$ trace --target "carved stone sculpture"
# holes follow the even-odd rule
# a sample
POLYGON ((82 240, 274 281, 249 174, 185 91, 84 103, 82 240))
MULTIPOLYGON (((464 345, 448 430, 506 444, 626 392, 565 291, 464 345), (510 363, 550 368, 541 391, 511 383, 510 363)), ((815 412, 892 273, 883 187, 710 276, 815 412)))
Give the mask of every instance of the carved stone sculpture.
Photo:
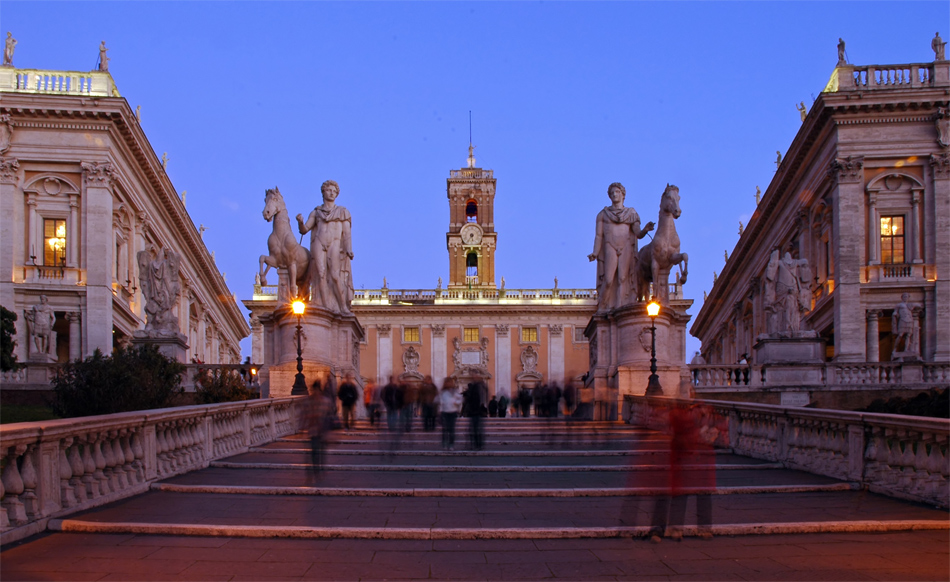
POLYGON ((803 101, 801 102, 796 107, 800 114, 801 120, 803 123, 806 119, 807 115, 807 109, 803 101))
POLYGON ((402 360, 405 372, 418 372, 419 363, 421 359, 420 355, 413 346, 409 346, 407 350, 404 352, 402 360))
POLYGON ((327 180, 322 184, 321 189, 324 203, 313 210, 305 223, 301 214, 297 214, 298 228, 301 235, 310 232, 310 260, 311 302, 336 313, 351 314, 350 307, 354 295, 352 281, 351 260, 353 256, 351 237, 351 217, 347 208, 335 205, 335 200, 339 194, 339 186, 334 180, 327 180))
MULTIPOLYGON (((677 280, 679 284, 685 283, 688 275, 688 253, 680 253, 680 241, 675 226, 675 220, 681 216, 679 189, 674 185, 668 184, 661 197, 657 231, 652 241, 640 249, 635 275, 637 299, 649 300, 649 284, 653 282, 653 297, 663 305, 669 305, 669 274, 672 266, 682 264, 682 268, 677 280)), ((652 222, 647 225, 648 229, 652 229, 652 222)))
POLYGON ((299 243, 291 228, 289 217, 284 200, 278 188, 265 190, 265 206, 262 213, 265 220, 273 223, 273 229, 267 240, 269 255, 260 255, 259 262, 260 285, 267 285, 266 275, 271 267, 287 269, 288 273, 289 296, 281 299, 286 301, 307 295, 310 264, 310 253, 299 243))
POLYGON ((593 252, 588 257, 589 261, 597 260, 597 274, 598 312, 603 312, 635 301, 634 292, 637 288, 636 282, 638 241, 654 228, 652 221, 640 229, 640 218, 634 208, 624 206, 626 192, 621 183, 612 183, 608 188, 608 195, 612 203, 597 214, 593 252))
POLYGON ((806 259, 795 259, 787 252, 779 259, 779 249, 774 249, 766 268, 765 279, 764 299, 768 333, 766 337, 813 337, 815 332, 800 329, 803 314, 811 309, 811 270, 806 259))
POLYGON ((522 352, 520 358, 523 370, 521 371, 528 373, 533 372, 537 372, 537 366, 539 358, 538 353, 532 345, 528 345, 522 352))
POLYGON ((27 323, 28 333, 30 337, 30 360, 49 361, 54 355, 56 336, 53 327, 55 323, 55 313, 49 304, 47 295, 40 295, 40 303, 24 312, 27 323))
POLYGON ((12 37, 12 33, 8 32, 6 37, 3 59, 3 66, 12 67, 13 65, 13 59, 15 48, 17 41, 12 37))
POLYGON ((484 337, 481 338, 478 348, 463 348, 461 341, 457 336, 453 340, 454 350, 452 356, 453 363, 455 368, 451 375, 455 378, 468 378, 478 376, 484 378, 492 377, 488 370, 488 339, 484 337))
POLYGON ((945 52, 945 48, 947 43, 943 41, 938 32, 935 35, 934 39, 932 39, 931 46, 935 54, 935 61, 941 61, 946 60, 945 52))
POLYGON ((146 321, 145 332, 151 335, 170 335, 179 333, 179 322, 174 310, 178 302, 180 290, 180 271, 181 258, 179 254, 169 249, 156 252, 151 246, 148 250, 138 252, 137 257, 140 283, 145 300, 146 321))
POLYGON ((107 50, 105 41, 101 41, 99 49, 99 61, 98 70, 104 72, 108 71, 108 63, 110 59, 107 55, 107 50))
POLYGON ((842 66, 847 64, 846 54, 845 49, 845 41, 839 37, 839 41, 837 47, 837 51, 838 59, 837 66, 842 66))
POLYGON ((892 359, 906 359, 916 357, 919 353, 918 330, 912 307, 909 305, 910 295, 904 292, 901 296, 901 303, 895 308, 892 318, 892 332, 895 336, 892 359))

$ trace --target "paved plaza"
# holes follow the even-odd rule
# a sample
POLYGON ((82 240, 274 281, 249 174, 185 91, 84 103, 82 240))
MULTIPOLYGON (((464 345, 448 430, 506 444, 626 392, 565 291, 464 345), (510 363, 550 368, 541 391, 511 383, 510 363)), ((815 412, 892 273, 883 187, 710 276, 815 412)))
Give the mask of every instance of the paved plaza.
POLYGON ((3 580, 322 580, 442 579, 465 580, 947 580, 950 575, 950 540, 947 511, 869 493, 847 483, 720 451, 716 455, 717 494, 713 496, 713 539, 698 537, 694 501, 689 504, 682 542, 668 537, 655 544, 648 537, 654 503, 668 469, 666 437, 659 433, 615 423, 570 424, 539 419, 488 419, 486 448, 480 451, 465 451, 467 420, 459 422, 459 451, 443 451, 438 432, 413 431, 396 440, 364 423, 356 430, 336 433, 323 473, 309 486, 309 440, 301 433, 211 464, 209 468, 158 482, 145 494, 50 522, 51 532, 2 548, 0 574, 3 580))

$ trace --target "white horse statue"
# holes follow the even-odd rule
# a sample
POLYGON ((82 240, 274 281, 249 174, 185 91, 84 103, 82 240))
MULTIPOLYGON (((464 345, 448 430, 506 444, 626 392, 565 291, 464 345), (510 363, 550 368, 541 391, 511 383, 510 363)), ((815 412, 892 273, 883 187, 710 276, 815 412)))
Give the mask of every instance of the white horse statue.
POLYGON ((675 228, 675 220, 681 215, 679 191, 678 187, 668 184, 661 198, 657 230, 652 241, 639 250, 637 270, 637 295, 639 300, 650 300, 650 282, 654 287, 653 295, 662 305, 669 305, 669 274, 673 265, 682 264, 682 272, 678 280, 682 283, 686 282, 688 267, 688 254, 680 252, 680 240, 675 228))
POLYGON ((310 262, 310 252, 298 242, 292 230, 285 202, 279 190, 276 186, 274 189, 267 189, 265 196, 265 206, 262 213, 265 220, 273 223, 273 230, 268 239, 268 249, 269 255, 261 255, 259 260, 261 285, 267 285, 266 275, 271 267, 287 269, 289 275, 288 279, 290 298, 298 298, 298 289, 305 293, 308 289, 308 273, 310 262))

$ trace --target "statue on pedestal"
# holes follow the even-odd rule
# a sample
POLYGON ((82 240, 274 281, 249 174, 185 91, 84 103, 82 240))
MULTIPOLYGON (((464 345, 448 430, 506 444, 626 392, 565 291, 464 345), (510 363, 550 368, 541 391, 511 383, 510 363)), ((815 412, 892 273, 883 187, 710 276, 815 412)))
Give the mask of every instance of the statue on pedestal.
POLYGON ((935 61, 941 61, 946 60, 945 53, 945 48, 947 43, 943 41, 938 32, 935 35, 934 39, 932 39, 931 46, 935 54, 935 61))
MULTIPOLYGON (((652 241, 640 249, 635 277, 637 299, 646 301, 650 299, 649 283, 653 282, 653 297, 663 305, 669 305, 669 274, 672 266, 683 264, 682 269, 677 277, 677 282, 680 286, 688 280, 688 254, 680 252, 680 241, 675 226, 675 220, 681 216, 679 189, 674 185, 667 184, 661 197, 657 231, 652 241)), ((646 225, 651 228, 653 223, 646 225)))
POLYGON ((180 334, 178 317, 173 311, 178 302, 180 290, 180 269, 181 258, 179 254, 167 248, 157 252, 152 247, 137 254, 140 284, 146 301, 145 310, 147 317, 145 332, 151 335, 180 334))
POLYGON ((354 295, 352 282, 351 261, 353 257, 351 238, 351 215, 345 207, 335 205, 335 200, 339 194, 339 186, 334 180, 327 180, 322 184, 321 189, 324 203, 313 210, 305 223, 301 214, 296 217, 300 234, 311 233, 310 253, 311 303, 345 315, 351 314, 350 307, 354 295))
POLYGON ((918 330, 916 319, 912 308, 909 304, 910 295, 902 292, 901 303, 895 308, 892 318, 892 332, 895 336, 893 349, 892 359, 912 359, 919 355, 918 330))
POLYGON ((612 204, 606 207, 597 215, 594 246, 593 251, 588 257, 589 261, 597 260, 597 274, 598 312, 602 312, 628 304, 636 300, 634 293, 637 288, 636 280, 638 253, 638 241, 655 227, 651 221, 641 229, 639 216, 633 207, 624 207, 626 191, 622 184, 615 182, 608 187, 608 194, 612 204))
POLYGON ((49 305, 47 295, 41 295, 39 304, 35 305, 24 313, 31 342, 30 357, 34 359, 48 360, 54 356, 56 333, 52 330, 55 323, 55 313, 49 305))
POLYGON ((6 38, 2 65, 8 67, 13 67, 13 57, 17 41, 12 37, 12 33, 8 32, 6 38))
POLYGON ((765 310, 768 315, 768 337, 812 337, 816 332, 801 330, 801 321, 803 314, 811 309, 811 272, 807 259, 793 259, 788 251, 780 260, 778 249, 773 249, 766 269, 764 298, 765 310))
POLYGON ((310 265, 310 253, 297 240, 292 230, 285 202, 277 186, 273 189, 267 189, 265 193, 265 206, 262 213, 265 220, 273 223, 273 230, 267 241, 269 254, 259 256, 259 276, 261 285, 267 286, 266 275, 270 268, 282 268, 288 271, 289 296, 281 299, 287 301, 308 295, 308 280, 310 265))

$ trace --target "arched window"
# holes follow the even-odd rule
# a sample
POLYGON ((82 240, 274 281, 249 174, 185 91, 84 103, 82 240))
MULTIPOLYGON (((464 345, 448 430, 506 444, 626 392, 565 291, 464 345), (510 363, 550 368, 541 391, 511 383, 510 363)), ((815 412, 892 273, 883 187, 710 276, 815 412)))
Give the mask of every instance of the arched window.
POLYGON ((478 277, 478 260, 477 253, 473 252, 469 252, 466 257, 466 277, 478 277))
POLYGON ((474 199, 470 199, 466 204, 466 222, 471 223, 478 223, 478 207, 477 203, 474 199))

